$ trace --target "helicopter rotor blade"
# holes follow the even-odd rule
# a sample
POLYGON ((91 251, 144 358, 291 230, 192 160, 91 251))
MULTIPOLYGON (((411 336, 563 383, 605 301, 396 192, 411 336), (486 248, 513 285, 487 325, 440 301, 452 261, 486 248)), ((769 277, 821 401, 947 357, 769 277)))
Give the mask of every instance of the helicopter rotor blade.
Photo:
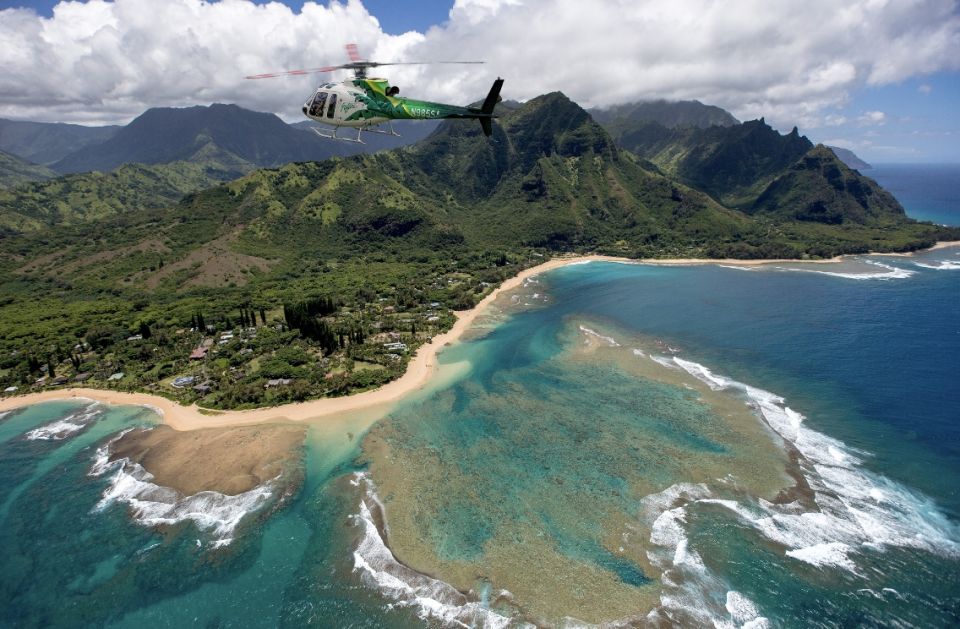
POLYGON ((284 76, 299 76, 317 73, 329 72, 344 68, 344 66, 332 66, 328 67, 294 70, 246 76, 245 79, 257 79, 272 78, 284 76))
POLYGON ((420 62, 365 62, 372 67, 379 66, 408 65, 424 65, 447 64, 484 64, 484 61, 422 61, 420 62))

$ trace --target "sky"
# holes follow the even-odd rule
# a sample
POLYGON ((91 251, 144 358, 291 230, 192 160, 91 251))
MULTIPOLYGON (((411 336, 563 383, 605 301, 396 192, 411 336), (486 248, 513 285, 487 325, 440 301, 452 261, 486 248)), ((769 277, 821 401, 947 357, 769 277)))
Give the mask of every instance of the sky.
POLYGON ((503 97, 521 101, 559 90, 586 108, 655 99, 695 99, 725 108, 741 120, 761 118, 785 134, 795 126, 811 140, 852 149, 865 160, 877 162, 960 162, 960 0, 814 0, 774 2, 767 0, 435 0, 344 0, 340 1, 192 0, 0 0, 0 118, 122 125, 152 106, 179 107, 225 101, 297 121, 303 101, 328 74, 249 81, 243 76, 346 62, 345 44, 356 43, 364 57, 378 61, 483 60, 485 65, 402 66, 378 70, 408 96, 462 105, 482 98, 495 78, 505 78, 503 97))

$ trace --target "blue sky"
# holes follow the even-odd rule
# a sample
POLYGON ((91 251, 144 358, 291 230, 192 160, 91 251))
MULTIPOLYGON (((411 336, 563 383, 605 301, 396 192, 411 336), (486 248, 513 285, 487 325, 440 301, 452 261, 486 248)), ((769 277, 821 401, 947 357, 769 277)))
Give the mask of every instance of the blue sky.
MULTIPOLYGON (((453 5, 453 0, 415 0, 406 2, 397 0, 365 0, 363 4, 376 17, 385 31, 391 34, 400 34, 412 30, 424 32, 431 26, 439 24, 447 20, 449 11, 453 5)), ((295 10, 299 10, 303 1, 287 0, 283 2, 295 10)))
POLYGON ((795 125, 811 140, 843 146, 874 162, 960 162, 960 0, 813 0, 757 5, 756 0, 637 0, 629 4, 614 0, 437 0, 354 0, 305 6, 303 0, 285 0, 288 9, 256 0, 257 8, 238 0, 200 4, 194 0, 118 0, 117 5, 65 3, 52 20, 56 0, 0 0, 0 8, 29 7, 36 15, 0 14, 0 117, 97 124, 126 122, 151 106, 181 106, 229 101, 294 120, 314 78, 269 83, 242 81, 244 75, 340 62, 345 42, 358 42, 362 54, 383 62, 410 59, 484 59, 485 66, 395 67, 387 75, 409 95, 445 102, 469 102, 482 97, 494 77, 506 78, 505 97, 522 101, 558 88, 586 108, 650 99, 697 100, 725 108, 743 121, 760 117, 785 134, 795 125), (175 53, 190 50, 186 59, 175 53))
POLYGON ((960 162, 960 72, 942 72, 906 80, 899 83, 881 86, 867 86, 855 91, 848 106, 837 110, 837 114, 847 119, 845 124, 808 131, 807 136, 815 140, 848 146, 860 154, 876 162, 903 161, 960 162), (871 120, 867 112, 883 112, 883 120, 871 120))

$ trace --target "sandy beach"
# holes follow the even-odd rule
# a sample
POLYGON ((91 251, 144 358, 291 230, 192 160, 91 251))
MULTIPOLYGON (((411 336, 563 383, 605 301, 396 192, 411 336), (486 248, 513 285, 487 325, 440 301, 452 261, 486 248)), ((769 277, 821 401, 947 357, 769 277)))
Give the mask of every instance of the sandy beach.
MULTIPOLYGON (((150 407, 161 415, 164 423, 177 430, 194 430, 204 428, 245 425, 270 422, 319 420, 357 411, 380 408, 385 412, 401 399, 425 386, 436 369, 437 357, 442 348, 457 341, 499 295, 520 285, 528 278, 566 265, 596 261, 658 265, 704 265, 715 264, 749 266, 785 263, 808 262, 786 259, 742 260, 736 259, 635 259, 598 255, 557 257, 525 270, 506 280, 478 303, 473 309, 456 313, 457 321, 449 331, 434 336, 432 340, 419 348, 401 377, 377 389, 345 397, 327 398, 267 408, 236 411, 209 411, 194 405, 186 406, 159 396, 142 393, 131 393, 85 388, 60 389, 14 396, 0 400, 0 412, 46 401, 81 398, 119 405, 137 405, 150 407)), ((939 242, 932 249, 960 246, 960 241, 939 242)), ((814 262, 828 263, 841 261, 843 256, 814 262)))
POLYGON ((437 354, 443 347, 456 341, 500 293, 518 286, 528 277, 574 262, 592 260, 633 261, 599 256, 582 256, 554 259, 526 270, 505 281, 470 310, 457 313, 457 321, 449 331, 434 336, 432 340, 419 348, 401 377, 377 389, 349 396, 321 399, 267 408, 236 411, 207 411, 195 405, 185 406, 163 397, 142 393, 132 393, 86 388, 73 388, 47 391, 10 397, 0 401, 0 412, 45 401, 82 398, 113 404, 147 406, 157 411, 162 417, 164 423, 178 430, 190 430, 215 427, 234 426, 285 420, 296 421, 316 420, 356 411, 381 407, 386 411, 390 406, 409 394, 424 387, 435 370, 437 354))

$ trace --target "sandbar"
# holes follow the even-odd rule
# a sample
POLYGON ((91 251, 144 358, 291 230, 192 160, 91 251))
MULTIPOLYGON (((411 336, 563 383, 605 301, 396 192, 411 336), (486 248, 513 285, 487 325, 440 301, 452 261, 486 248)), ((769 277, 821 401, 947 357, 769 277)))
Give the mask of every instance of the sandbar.
POLYGON ((193 495, 202 491, 215 491, 228 495, 241 494, 283 475, 290 477, 300 466, 300 451, 306 435, 306 426, 293 424, 271 424, 185 431, 177 431, 168 426, 158 426, 154 429, 129 431, 110 444, 110 460, 128 459, 141 465, 153 475, 152 483, 178 490, 182 495, 193 495))

